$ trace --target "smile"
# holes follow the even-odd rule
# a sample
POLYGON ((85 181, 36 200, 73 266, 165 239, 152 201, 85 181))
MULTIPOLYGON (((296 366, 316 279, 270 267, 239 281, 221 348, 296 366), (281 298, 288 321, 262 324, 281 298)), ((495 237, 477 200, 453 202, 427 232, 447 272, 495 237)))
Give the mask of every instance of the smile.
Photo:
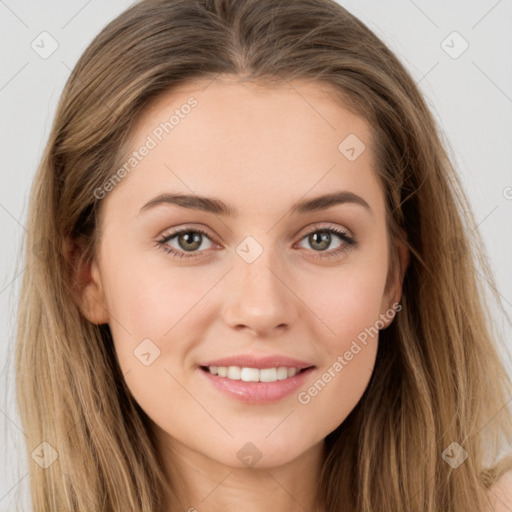
POLYGON ((252 367, 226 366, 209 366, 201 368, 207 370, 213 375, 217 375, 232 380, 240 380, 246 382, 274 382, 287 379, 293 377, 297 374, 307 369, 300 369, 293 367, 254 368, 252 367))

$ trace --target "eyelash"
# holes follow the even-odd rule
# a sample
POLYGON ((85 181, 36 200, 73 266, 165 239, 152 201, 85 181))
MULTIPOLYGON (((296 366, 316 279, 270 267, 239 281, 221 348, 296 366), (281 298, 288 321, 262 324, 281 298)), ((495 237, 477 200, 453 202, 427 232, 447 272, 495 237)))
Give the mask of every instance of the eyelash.
MULTIPOLYGON (((336 249, 329 251, 321 251, 313 255, 314 259, 318 258, 325 259, 334 259, 340 257, 351 248, 357 246, 357 241, 347 232, 336 227, 324 226, 315 226, 313 229, 301 237, 300 241, 312 234, 318 232, 334 233, 340 237, 344 243, 336 249)), ((183 228, 165 235, 161 239, 157 240, 157 246, 175 258, 197 258, 197 253, 202 251, 193 251, 189 252, 178 250, 166 245, 171 239, 183 233, 189 232, 194 233, 199 233, 211 240, 209 234, 202 228, 183 228)))

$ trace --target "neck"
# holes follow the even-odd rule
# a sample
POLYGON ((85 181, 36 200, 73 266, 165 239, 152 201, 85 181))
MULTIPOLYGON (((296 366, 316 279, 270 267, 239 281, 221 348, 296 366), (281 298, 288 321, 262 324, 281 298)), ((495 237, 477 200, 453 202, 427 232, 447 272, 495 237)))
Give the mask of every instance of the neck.
POLYGON ((323 440, 315 445, 295 459, 277 467, 265 467, 259 464, 253 467, 230 467, 188 448, 160 431, 158 438, 167 476, 173 488, 168 492, 166 512, 176 509, 174 504, 178 501, 182 509, 188 512, 238 512, 242 510, 246 512, 285 512, 317 511, 316 496, 320 473, 325 454, 323 440))

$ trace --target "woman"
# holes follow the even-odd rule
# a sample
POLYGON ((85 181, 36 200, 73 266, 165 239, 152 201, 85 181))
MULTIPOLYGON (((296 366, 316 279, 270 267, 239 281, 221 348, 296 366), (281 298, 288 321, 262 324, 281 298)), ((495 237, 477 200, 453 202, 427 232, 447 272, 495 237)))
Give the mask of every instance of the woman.
POLYGON ((503 455, 512 432, 508 402, 512 388, 499 354, 482 294, 479 272, 493 282, 481 252, 472 253, 471 215, 432 118, 413 80, 391 51, 359 21, 332 0, 214 0, 141 0, 109 24, 83 53, 65 88, 32 192, 27 235, 27 263, 19 312, 17 356, 19 404, 31 454, 38 446, 41 463, 30 466, 33 510, 124 510, 145 511, 206 510, 429 511, 506 510, 511 458, 503 455))

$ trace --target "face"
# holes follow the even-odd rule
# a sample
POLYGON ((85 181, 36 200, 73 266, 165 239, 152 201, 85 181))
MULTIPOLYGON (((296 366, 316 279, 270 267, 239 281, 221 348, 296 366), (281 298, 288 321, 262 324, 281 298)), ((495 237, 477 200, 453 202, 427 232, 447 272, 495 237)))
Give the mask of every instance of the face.
POLYGON ((128 172, 119 172, 120 182, 102 187, 101 238, 86 290, 86 316, 96 323, 109 322, 116 351, 129 390, 154 424, 158 437, 167 446, 180 446, 225 465, 241 468, 257 458, 259 468, 289 463, 317 445, 342 422, 360 400, 374 368, 379 335, 369 335, 391 323, 390 309, 399 296, 399 284, 390 272, 384 195, 374 170, 368 125, 337 102, 322 85, 302 82, 262 87, 223 77, 211 82, 188 83, 160 98, 138 119, 126 158, 128 172), (330 200, 313 200, 328 195, 330 200))

